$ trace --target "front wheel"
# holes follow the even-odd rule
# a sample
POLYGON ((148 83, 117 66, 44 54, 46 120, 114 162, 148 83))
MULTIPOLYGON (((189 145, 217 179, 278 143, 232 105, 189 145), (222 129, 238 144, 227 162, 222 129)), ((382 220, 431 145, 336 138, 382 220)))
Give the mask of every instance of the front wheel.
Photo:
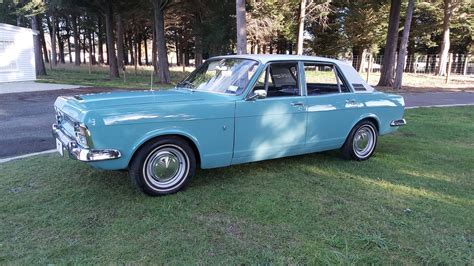
POLYGON ((187 142, 177 137, 166 137, 146 144, 138 150, 130 165, 129 173, 133 184, 140 190, 148 195, 155 196, 170 194, 174 193, 182 189, 194 174, 196 167, 196 160, 194 152, 187 142))
POLYGON ((365 120, 358 123, 351 131, 346 141, 341 149, 342 154, 344 158, 354 160, 359 160, 359 161, 368 159, 374 152, 376 147, 378 134, 376 126, 371 121, 365 120))

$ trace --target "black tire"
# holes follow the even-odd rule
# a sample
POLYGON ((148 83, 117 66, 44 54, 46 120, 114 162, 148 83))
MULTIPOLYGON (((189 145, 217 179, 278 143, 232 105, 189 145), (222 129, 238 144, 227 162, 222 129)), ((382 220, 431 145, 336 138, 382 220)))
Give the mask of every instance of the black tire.
POLYGON ((132 182, 139 190, 150 196, 157 196, 171 194, 175 193, 184 188, 187 183, 194 175, 196 168, 196 157, 194 151, 186 141, 178 137, 171 136, 157 139, 156 141, 151 141, 145 144, 139 149, 130 163, 129 172, 132 182))
POLYGON ((361 161, 369 159, 375 151, 377 143, 378 137, 378 132, 377 128, 374 123, 368 120, 363 120, 354 126, 341 149, 342 157, 349 160, 354 160, 361 161), (365 136, 367 139, 367 145, 365 149, 360 149, 359 142, 363 142, 365 136))

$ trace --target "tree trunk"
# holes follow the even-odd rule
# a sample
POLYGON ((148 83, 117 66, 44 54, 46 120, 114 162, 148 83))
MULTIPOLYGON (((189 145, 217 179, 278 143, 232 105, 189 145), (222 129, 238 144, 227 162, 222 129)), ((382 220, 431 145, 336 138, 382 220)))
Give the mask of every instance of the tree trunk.
POLYGON ((164 21, 164 17, 163 10, 165 6, 163 5, 168 2, 166 0, 163 4, 163 0, 153 0, 154 12, 154 16, 156 32, 156 45, 158 56, 158 81, 165 84, 170 83, 170 76, 168 59, 165 35, 164 21))
POLYGON ((358 72, 360 71, 363 59, 363 54, 364 50, 363 48, 358 46, 354 46, 352 49, 352 65, 357 71, 358 72))
POLYGON ((96 47, 95 34, 95 30, 91 32, 92 47, 91 47, 93 55, 93 60, 92 64, 97 64, 96 51, 96 47))
POLYGON ((93 65, 95 63, 95 59, 94 58, 95 54, 93 52, 93 44, 92 37, 93 39, 92 31, 89 31, 88 37, 89 47, 89 64, 93 65))
POLYGON ((237 54, 246 54, 247 52, 247 42, 246 21, 246 15, 245 0, 236 0, 236 14, 237 36, 237 54))
POLYGON ((387 86, 391 87, 393 85, 395 68, 395 61, 397 45, 398 37, 398 31, 400 16, 400 12, 401 0, 391 0, 391 4, 389 20, 389 24, 385 49, 382 66, 380 79, 377 86, 387 86))
POLYGON ((407 64, 405 69, 405 73, 406 72, 414 73, 415 71, 415 48, 413 42, 409 40, 409 41, 407 49, 407 64))
POLYGON ((83 59, 83 64, 86 64, 86 57, 87 49, 86 40, 87 32, 84 28, 84 31, 82 35, 83 36, 82 41, 82 50, 83 54, 82 61, 83 59))
POLYGON ((130 63, 131 65, 135 65, 134 47, 133 40, 132 36, 129 35, 127 39, 129 40, 128 45, 128 50, 130 53, 130 63))
POLYGON ((136 36, 135 42, 136 48, 135 48, 137 51, 137 61, 138 65, 142 66, 142 53, 141 44, 141 40, 140 36, 136 36))
POLYGON ((202 17, 202 12, 198 11, 194 13, 195 22, 194 20, 194 28, 193 28, 195 33, 194 38, 195 46, 194 55, 195 63, 195 67, 199 67, 203 62, 203 36, 202 32, 203 28, 202 17))
POLYGON ((100 16, 99 15, 98 22, 98 46, 99 60, 99 64, 104 64, 103 47, 103 41, 102 24, 102 20, 100 16))
MULTIPOLYGON (((124 65, 129 65, 131 60, 129 58, 129 52, 131 48, 129 46, 129 42, 124 42, 123 47, 123 55, 124 65)), ((125 32, 124 33, 124 39, 129 40, 129 34, 125 32)))
POLYGON ((60 21, 56 20, 56 24, 54 26, 56 29, 56 37, 58 42, 59 56, 59 62, 63 64, 65 63, 64 43, 64 41, 62 37, 61 37, 59 25, 59 22, 60 21))
POLYGON ((48 54, 47 47, 45 39, 43 25, 39 26, 39 32, 42 46, 43 52, 44 62, 49 63, 49 59, 48 54))
POLYGON ((81 49, 80 44, 80 39, 78 27, 77 22, 77 16, 73 15, 72 18, 73 36, 74 34, 73 40, 74 38, 74 50, 75 55, 74 64, 77 66, 79 66, 81 62, 80 61, 80 53, 81 49))
POLYGON ((112 5, 110 2, 106 2, 106 12, 105 16, 106 22, 106 32, 108 52, 109 73, 109 77, 112 79, 118 78, 119 76, 119 72, 116 54, 115 51, 114 35, 113 22, 113 12, 112 5))
POLYGON ((155 21, 153 25, 153 30, 152 49, 152 62, 154 70, 154 72, 157 76, 158 72, 157 55, 156 42, 157 44, 156 37, 156 28, 155 23, 156 25, 155 21))
POLYGON ((450 31, 449 27, 451 14, 451 7, 452 3, 450 2, 453 0, 444 0, 444 7, 443 28, 443 36, 440 53, 440 61, 437 75, 442 76, 446 75, 446 69, 448 58, 449 51, 450 47, 450 31))
POLYGON ((202 37, 199 32, 199 34, 195 36, 195 67, 199 67, 203 62, 203 50, 202 37))
POLYGON ((301 0, 300 3, 300 10, 298 22, 298 27, 297 46, 297 53, 298 55, 302 55, 303 53, 304 29, 306 6, 306 0, 301 0))
POLYGON ((147 38, 147 34, 144 34, 143 43, 144 41, 144 46, 145 60, 145 64, 148 65, 149 65, 148 54, 147 38))
POLYGON ((124 36, 123 21, 120 13, 118 13, 116 17, 117 21, 116 23, 117 25, 116 33, 117 35, 117 45, 116 43, 117 49, 117 60, 119 69, 123 69, 124 63, 124 36))
POLYGON ((398 60, 396 70, 396 74, 394 84, 394 89, 402 89, 402 80, 404 67, 406 56, 410 30, 412 18, 414 7, 414 0, 409 0, 408 4, 407 9, 404 27, 402 38, 398 55, 398 60))
POLYGON ((66 27, 67 41, 69 57, 69 62, 72 63, 73 61, 72 56, 71 41, 70 43, 71 32, 70 28, 69 19, 67 15, 65 20, 66 22, 66 27))
POLYGON ((56 26, 55 28, 56 22, 56 18, 53 14, 53 16, 51 16, 51 30, 50 34, 51 40, 51 51, 52 63, 55 67, 57 64, 57 52, 56 33, 56 26))
POLYGON ((107 37, 106 35, 105 46, 106 49, 105 54, 107 55, 107 59, 104 63, 107 65, 109 65, 109 60, 108 56, 109 52, 109 47, 107 39, 107 37))
MULTIPOLYGON (((41 43, 40 36, 38 35, 33 35, 34 52, 35 60, 36 75, 46 75, 46 71, 45 67, 41 50, 41 43)), ((31 24, 32 30, 37 31, 41 30, 40 29, 41 21, 38 15, 36 15, 31 17, 31 24)))

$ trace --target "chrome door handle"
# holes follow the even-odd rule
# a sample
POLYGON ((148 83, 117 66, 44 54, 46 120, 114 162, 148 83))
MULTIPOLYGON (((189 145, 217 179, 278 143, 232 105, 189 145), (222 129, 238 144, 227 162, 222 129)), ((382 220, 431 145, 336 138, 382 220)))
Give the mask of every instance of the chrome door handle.
POLYGON ((349 104, 355 104, 358 102, 354 99, 347 99, 345 102, 349 104))
POLYGON ((304 106, 304 103, 302 102, 292 102, 291 105, 294 106, 304 106))

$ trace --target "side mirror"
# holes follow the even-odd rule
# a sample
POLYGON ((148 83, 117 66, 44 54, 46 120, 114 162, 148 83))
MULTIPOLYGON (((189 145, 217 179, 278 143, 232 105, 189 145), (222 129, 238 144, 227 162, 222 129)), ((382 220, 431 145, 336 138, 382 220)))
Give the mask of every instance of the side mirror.
POLYGON ((246 100, 251 100, 262 99, 267 97, 267 92, 264 90, 255 90, 252 95, 247 98, 246 100))

